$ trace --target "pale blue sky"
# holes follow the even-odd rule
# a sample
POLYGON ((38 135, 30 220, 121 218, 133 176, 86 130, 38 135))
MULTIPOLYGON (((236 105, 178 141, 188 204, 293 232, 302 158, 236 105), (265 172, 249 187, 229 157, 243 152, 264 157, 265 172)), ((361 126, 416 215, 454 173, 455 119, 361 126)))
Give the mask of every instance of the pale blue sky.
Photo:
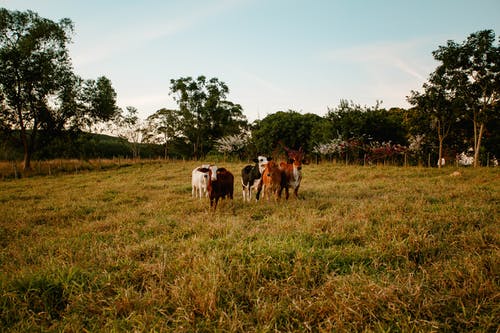
POLYGON ((409 107, 405 97, 413 90, 419 90, 436 67, 431 52, 451 39, 461 43, 471 33, 485 29, 493 29, 499 38, 500 31, 500 1, 496 0, 363 0, 287 0, 124 1, 100 0, 73 1, 69 0, 0 0, 0 6, 12 10, 32 10, 55 21, 65 17, 70 18, 76 26, 70 50, 76 73, 88 80, 104 75, 110 79, 117 93, 119 107, 135 106, 144 119, 162 107, 177 108, 176 104, 169 95, 170 79, 203 75, 224 81, 230 89, 229 100, 241 104, 248 119, 252 121, 278 111, 291 109, 304 113, 326 114, 328 107, 337 107, 341 98, 372 107, 378 99, 383 101, 382 107, 409 107))

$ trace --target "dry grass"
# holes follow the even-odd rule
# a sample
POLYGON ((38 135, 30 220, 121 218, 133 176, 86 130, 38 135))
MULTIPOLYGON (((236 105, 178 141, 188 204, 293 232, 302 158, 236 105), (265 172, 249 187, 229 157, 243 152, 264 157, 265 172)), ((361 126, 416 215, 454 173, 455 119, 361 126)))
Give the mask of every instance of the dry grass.
POLYGON ((208 200, 191 199, 190 174, 196 162, 157 162, 101 171, 1 181, 0 202, 0 258, 1 328, 6 331, 239 331, 451 331, 497 331, 500 320, 500 240, 498 211, 500 178, 498 169, 461 169, 459 178, 449 176, 454 169, 438 169, 305 165, 300 201, 243 203, 239 183, 240 163, 219 163, 235 173, 235 201, 221 203, 215 213, 208 209, 208 200))

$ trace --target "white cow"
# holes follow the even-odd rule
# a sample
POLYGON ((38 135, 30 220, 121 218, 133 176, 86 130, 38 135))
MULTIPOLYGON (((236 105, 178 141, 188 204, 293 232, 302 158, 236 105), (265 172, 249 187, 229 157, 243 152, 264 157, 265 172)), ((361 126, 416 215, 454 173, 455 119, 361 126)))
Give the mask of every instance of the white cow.
POLYGON ((209 173, 209 169, 210 165, 203 165, 200 167, 196 167, 192 172, 192 197, 196 197, 203 198, 203 194, 206 198, 208 195, 207 189, 209 173))

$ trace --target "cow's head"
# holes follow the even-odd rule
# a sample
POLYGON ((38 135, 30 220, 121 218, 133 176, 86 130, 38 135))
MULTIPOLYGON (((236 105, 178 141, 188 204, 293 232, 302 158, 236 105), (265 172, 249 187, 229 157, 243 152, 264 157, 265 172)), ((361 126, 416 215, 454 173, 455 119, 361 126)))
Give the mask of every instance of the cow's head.
POLYGON ((252 160, 257 164, 259 168, 259 171, 262 175, 263 169, 264 171, 265 166, 268 162, 272 160, 272 157, 260 156, 252 160))
POLYGON ((304 161, 304 156, 305 154, 303 150, 302 145, 298 150, 294 150, 289 148, 285 146, 283 146, 288 155, 289 161, 289 163, 294 165, 298 170, 300 170, 304 161))
POLYGON ((271 171, 274 169, 278 168, 277 164, 274 161, 270 160, 272 161, 268 161, 264 166, 263 175, 264 173, 268 176, 266 177, 271 177, 271 171))
POLYGON ((210 165, 208 169, 209 169, 209 174, 212 181, 216 181, 217 179, 217 173, 218 167, 215 165, 210 165))

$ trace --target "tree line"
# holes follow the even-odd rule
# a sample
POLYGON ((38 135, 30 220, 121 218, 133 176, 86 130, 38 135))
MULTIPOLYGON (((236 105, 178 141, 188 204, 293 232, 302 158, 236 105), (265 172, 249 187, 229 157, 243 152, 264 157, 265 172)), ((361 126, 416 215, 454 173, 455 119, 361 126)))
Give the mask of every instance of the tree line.
POLYGON ((25 169, 29 169, 31 158, 77 157, 81 158, 123 156, 203 159, 212 154, 221 154, 247 160, 258 154, 278 154, 279 142, 296 149, 302 147, 312 159, 336 159, 351 163, 375 163, 388 160, 398 163, 427 164, 452 159, 461 152, 470 153, 475 165, 488 163, 488 159, 499 156, 499 70, 500 59, 499 44, 492 29, 472 33, 463 43, 449 42, 432 53, 439 64, 420 91, 411 91, 407 98, 412 107, 408 109, 397 108, 385 109, 378 100, 374 106, 362 106, 352 101, 341 100, 338 106, 328 109, 325 116, 288 110, 277 111, 251 123, 246 119, 242 106, 228 99, 229 87, 218 78, 184 77, 170 80, 169 92, 179 106, 175 109, 160 109, 145 119, 140 119, 138 110, 132 105, 123 110, 116 106, 116 94, 109 78, 83 79, 74 74, 67 48, 74 25, 68 18, 56 23, 40 17, 32 11, 22 12, 0 9, 0 137, 0 159, 14 159, 22 155, 25 169))

